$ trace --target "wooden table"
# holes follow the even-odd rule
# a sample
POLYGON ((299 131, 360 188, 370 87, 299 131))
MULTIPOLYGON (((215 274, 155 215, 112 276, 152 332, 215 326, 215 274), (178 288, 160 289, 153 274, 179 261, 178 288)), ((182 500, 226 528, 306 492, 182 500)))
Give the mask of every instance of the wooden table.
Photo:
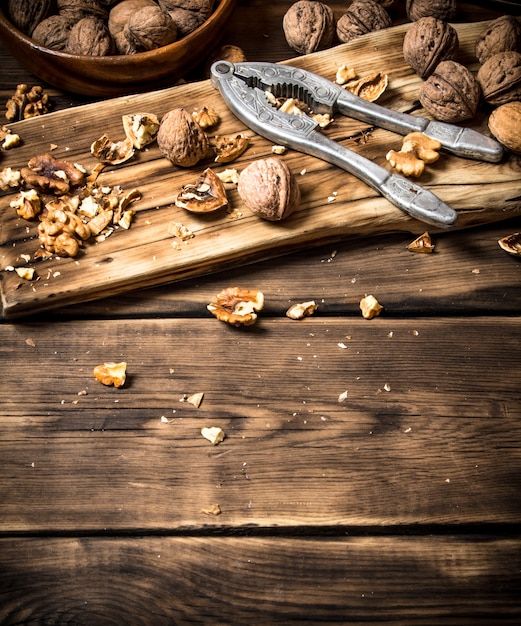
MULTIPOLYGON (((521 384, 520 355, 521 263, 498 248, 497 239, 521 229, 520 217, 488 226, 435 236, 435 254, 416 256, 405 249, 411 238, 403 234, 349 240, 208 276, 0 324, 0 623, 107 625, 346 623, 439 624, 519 624, 521 619, 521 384), (207 314, 206 305, 217 291, 236 284, 263 290, 267 304, 257 325, 244 329, 225 326, 207 314), (119 390, 99 385, 92 377, 92 366, 108 360, 128 361, 129 382, 119 390), (284 316, 289 304, 313 299, 320 305, 314 316, 296 322, 284 316), (357 302, 366 294, 374 294, 385 307, 382 315, 369 321, 361 317, 357 302), (215 447, 199 435, 202 426, 221 426, 227 438, 215 447), (198 409, 185 399, 199 391, 205 395, 198 409)), ((292 2, 240 2, 224 40, 242 46, 250 60, 280 60, 292 56, 280 30, 282 16, 292 2)), ((19 83, 40 84, 1 48, 1 107, 19 83)), ((461 20, 484 19, 501 15, 501 8, 460 3, 461 20)), ((80 98, 48 88, 58 108, 82 104, 80 98)), ((339 15, 344 3, 330 3, 339 15)))

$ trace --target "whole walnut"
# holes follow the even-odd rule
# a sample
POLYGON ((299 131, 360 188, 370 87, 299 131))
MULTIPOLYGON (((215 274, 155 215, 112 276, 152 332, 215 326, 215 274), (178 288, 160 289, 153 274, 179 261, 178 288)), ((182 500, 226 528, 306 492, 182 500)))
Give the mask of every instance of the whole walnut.
POLYGON ((157 6, 147 6, 137 10, 132 14, 124 28, 123 32, 125 37, 132 47, 137 51, 143 51, 152 50, 173 43, 177 38, 177 28, 169 14, 157 6))
POLYGON ((512 101, 496 108, 491 114, 488 121, 488 125, 491 132, 501 144, 513 152, 521 155, 521 101, 512 101))
POLYGON ((441 61, 455 59, 459 48, 459 40, 456 30, 448 23, 433 17, 424 17, 411 24, 405 35, 403 45, 403 55, 405 60, 416 72, 422 78, 427 78, 441 61))
POLYGON ((51 15, 38 24, 32 33, 32 37, 36 42, 45 47, 56 50, 65 50, 71 28, 76 22, 67 16, 57 15, 51 15))
POLYGON ((521 100, 521 53, 514 51, 507 51, 498 53, 491 57, 482 65, 478 71, 477 78, 482 90, 484 99, 489 105, 498 106, 516 100, 521 100))
POLYGON ((192 32, 201 25, 209 18, 213 11, 214 0, 159 0, 159 6, 163 9, 168 12, 170 16, 177 26, 178 37, 182 37, 187 35, 192 32))
POLYGON ((53 0, 8 0, 7 12, 12 22, 18 29, 27 34, 31 35, 35 27, 44 19, 49 16, 53 7, 53 0))
POLYGON ((194 120, 192 115, 182 108, 177 108, 166 113, 161 120, 157 138, 157 144, 162 154, 174 164, 184 167, 192 167, 208 154, 209 144, 206 134, 194 120))
POLYGON ((125 54, 136 52, 126 38, 124 33, 124 29, 130 18, 137 10, 146 6, 156 6, 155 0, 123 0, 110 9, 108 24, 109 31, 114 41, 118 53, 125 54))
POLYGON ((336 30, 338 38, 341 42, 345 43, 370 32, 387 28, 392 25, 392 21, 386 10, 374 0, 354 0, 346 12, 338 19, 336 30))
POLYGON ((500 52, 511 51, 516 51, 521 52, 521 23, 513 16, 506 15, 493 20, 488 27, 480 36, 476 42, 475 51, 478 61, 482 64, 490 57, 500 52))
POLYGON ((65 51, 72 54, 96 56, 102 56, 111 55, 114 51, 114 47, 113 42, 105 22, 96 17, 84 17, 75 24, 71 29, 66 44, 65 51))
POLYGON ((57 9, 59 14, 70 18, 77 22, 84 17, 95 16, 106 21, 108 18, 109 12, 108 8, 104 6, 97 0, 57 0, 57 9))
POLYGON ((264 159, 259 159, 249 164, 239 175, 238 188, 239 196, 252 212, 264 219, 271 221, 279 221, 287 217, 298 207, 301 195, 299 187, 296 179, 284 161, 276 157, 269 157, 264 159))
POLYGON ((324 3, 305 0, 300 0, 292 5, 285 14, 283 18, 283 30, 287 43, 292 49, 301 54, 307 54, 330 47, 332 45, 335 32, 335 19, 332 9, 324 3))
POLYGON ((434 17, 443 20, 450 20, 454 18, 456 14, 456 0, 406 0, 406 12, 409 19, 415 21, 423 17, 434 17))
POLYGON ((473 74, 464 66, 452 60, 447 60, 440 63, 431 75, 421 86, 419 92, 419 99, 422 105, 434 118, 446 122, 453 123, 472 118, 475 114, 480 100, 481 93, 479 84, 473 74))

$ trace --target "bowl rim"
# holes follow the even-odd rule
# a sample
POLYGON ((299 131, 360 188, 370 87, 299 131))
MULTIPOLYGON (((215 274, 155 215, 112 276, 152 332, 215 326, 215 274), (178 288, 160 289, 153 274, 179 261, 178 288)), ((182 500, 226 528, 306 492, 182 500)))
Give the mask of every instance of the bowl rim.
POLYGON ((214 22, 220 18, 222 12, 237 1, 235 0, 216 0, 217 4, 208 19, 186 36, 171 43, 151 50, 125 55, 106 55, 102 56, 73 54, 43 46, 18 29, 7 17, 4 6, 0 6, 0 40, 2 30, 18 40, 22 44, 51 58, 55 57, 67 61, 92 62, 101 66, 112 66, 125 65, 130 62, 135 63, 140 60, 147 61, 164 55, 168 56, 170 52, 187 47, 195 39, 212 27, 214 22))

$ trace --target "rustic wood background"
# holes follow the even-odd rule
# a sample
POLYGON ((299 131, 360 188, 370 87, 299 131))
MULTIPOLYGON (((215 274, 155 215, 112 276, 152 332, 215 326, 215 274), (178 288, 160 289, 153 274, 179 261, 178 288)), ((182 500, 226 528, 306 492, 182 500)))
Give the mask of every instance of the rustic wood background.
MULTIPOLYGON (((435 253, 417 256, 407 251, 410 233, 349 236, 340 241, 165 286, 137 290, 0 323, 0 624, 267 624, 328 623, 452 625, 518 624, 521 620, 520 581, 521 372, 519 367, 521 290, 519 259, 503 252, 496 243, 501 236, 521 230, 520 217, 462 231, 433 234, 435 253), (221 288, 237 284, 263 290, 267 303, 256 326, 241 330, 218 323, 205 306, 221 288), (92 367, 108 360, 127 360, 129 379, 122 389, 101 387, 92 377, 92 367), (291 303, 314 299, 320 305, 313 318, 289 321, 283 313, 291 303), (361 319, 358 302, 365 293, 373 293, 385 307, 381 316, 370 321, 361 319), (216 448, 200 436, 200 427, 222 426, 227 438, 216 448), (182 400, 198 391, 205 394, 199 409, 182 400), (201 512, 219 503, 221 515, 201 512)), ((225 40, 243 45, 252 59, 282 60, 291 56, 280 33, 280 18, 291 3, 240 2, 225 40)), ((0 105, 20 82, 36 82, 1 48, 0 105)), ((497 6, 460 3, 461 22, 492 18, 497 6)), ((86 101, 50 90, 60 111, 86 101)), ((330 3, 340 15, 344 3, 330 3)))

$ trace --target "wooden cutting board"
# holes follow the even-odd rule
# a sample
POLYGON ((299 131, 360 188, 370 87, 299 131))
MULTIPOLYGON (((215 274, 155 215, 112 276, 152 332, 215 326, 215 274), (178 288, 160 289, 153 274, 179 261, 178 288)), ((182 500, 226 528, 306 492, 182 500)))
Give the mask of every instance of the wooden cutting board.
MULTIPOLYGON (((159 117, 172 108, 183 107, 189 111, 205 105, 215 107, 222 118, 215 134, 247 133, 252 139, 250 148, 232 165, 202 163, 191 169, 179 169, 163 158, 155 144, 137 154, 129 163, 105 169, 97 182, 108 186, 119 185, 126 191, 138 187, 143 198, 133 205, 137 213, 130 230, 120 229, 101 243, 87 243, 78 257, 26 262, 37 250, 36 226, 19 218, 9 204, 14 194, 0 196, 0 258, 3 317, 13 318, 140 288, 192 277, 350 236, 407 231, 414 235, 434 229, 412 219, 349 174, 318 159, 289 150, 283 157, 298 179, 302 194, 301 208, 288 219, 279 223, 266 222, 252 215, 239 198, 236 189, 229 189, 230 210, 201 216, 173 206, 181 186, 195 181, 204 168, 211 165, 218 172, 232 166, 240 171, 253 160, 271 155, 271 143, 249 131, 230 113, 209 80, 145 94, 119 98, 61 111, 17 123, 12 128, 23 138, 23 146, 6 153, 0 166, 23 167, 31 157, 48 151, 54 145, 53 155, 92 168, 98 163, 90 154, 90 144, 105 132, 115 141, 124 138, 121 115, 139 112, 153 112, 159 117), (192 230, 194 237, 183 243, 169 235, 169 222, 179 222, 192 230), (36 278, 28 282, 4 267, 35 266, 36 278)), ((418 182, 431 189, 459 212, 455 230, 518 216, 521 210, 521 158, 510 155, 499 164, 480 163, 445 154, 427 170, 418 182)), ((379 103, 398 110, 422 112, 416 98, 421 81, 402 59, 402 43, 408 24, 371 34, 323 52, 289 60, 289 64, 308 69, 333 80, 338 66, 345 63, 362 76, 378 70, 389 74, 389 86, 379 103)), ((366 125, 340 116, 325 132, 332 138, 388 168, 385 155, 389 149, 401 147, 401 136, 380 129, 368 130, 366 125)), ((477 70, 473 53, 475 39, 486 26, 486 22, 456 25, 460 41, 460 61, 477 70)), ((474 128, 486 131, 486 112, 471 123, 474 128)))

